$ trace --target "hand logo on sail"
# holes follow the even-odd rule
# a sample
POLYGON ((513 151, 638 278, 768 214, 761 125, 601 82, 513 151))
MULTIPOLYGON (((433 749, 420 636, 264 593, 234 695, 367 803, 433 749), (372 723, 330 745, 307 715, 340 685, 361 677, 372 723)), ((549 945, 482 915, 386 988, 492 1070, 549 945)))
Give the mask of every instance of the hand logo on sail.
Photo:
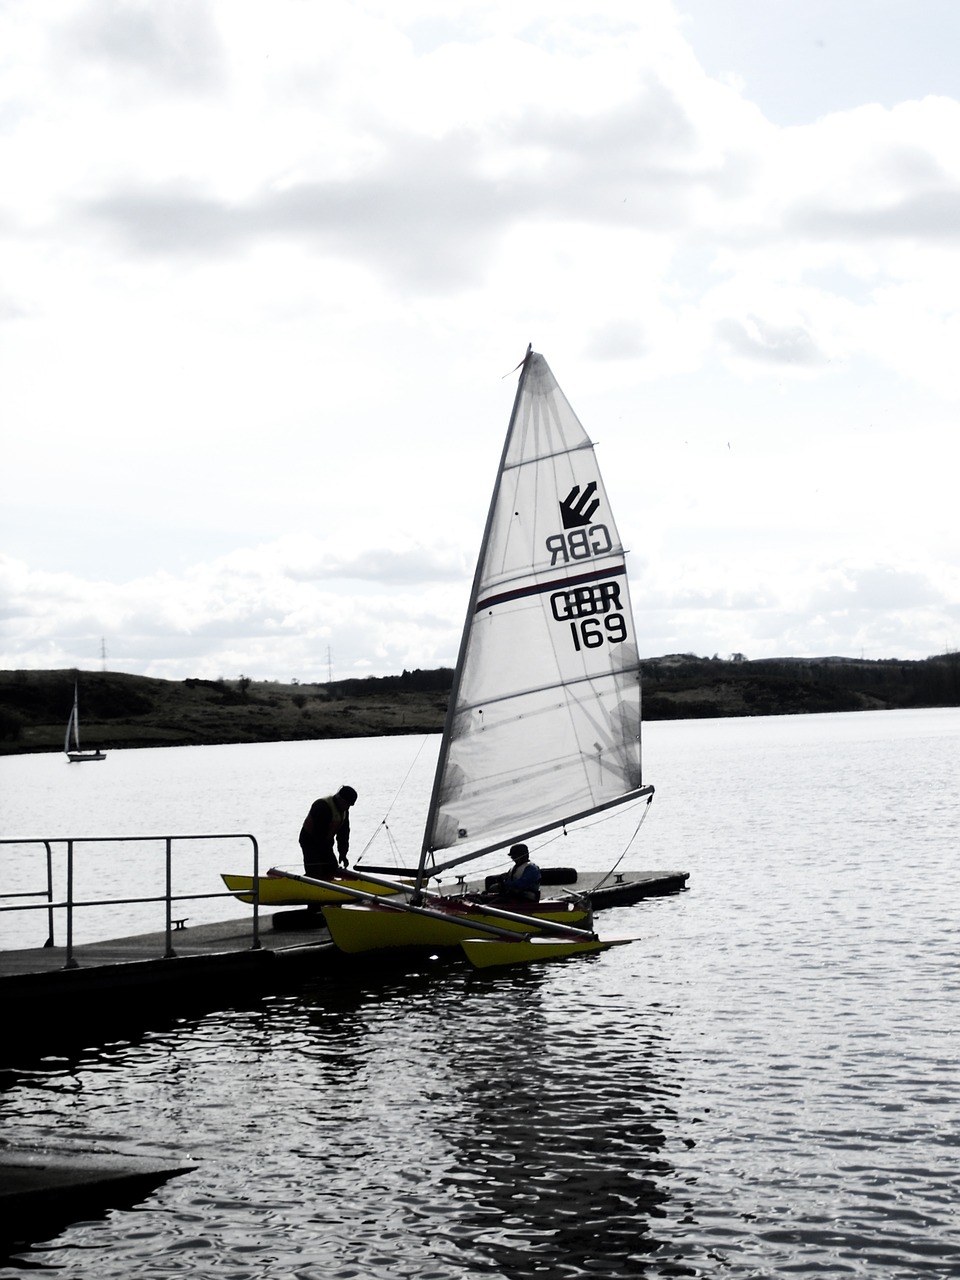
POLYGON ((596 481, 591 481, 581 493, 580 485, 574 485, 567 497, 559 503, 564 530, 584 526, 590 522, 600 504, 600 498, 592 498, 597 489, 596 481))

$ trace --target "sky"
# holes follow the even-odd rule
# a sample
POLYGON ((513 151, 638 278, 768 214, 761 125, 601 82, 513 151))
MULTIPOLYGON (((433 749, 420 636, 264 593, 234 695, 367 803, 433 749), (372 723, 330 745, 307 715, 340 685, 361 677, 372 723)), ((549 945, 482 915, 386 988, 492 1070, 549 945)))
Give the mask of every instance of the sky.
POLYGON ((960 523, 957 518, 960 289, 960 5, 950 0, 273 0, 0 0, 0 669, 109 669, 160 677, 319 681, 454 664, 478 544, 526 345, 542 353, 591 437, 626 548, 641 655, 921 658, 960 648, 960 523))

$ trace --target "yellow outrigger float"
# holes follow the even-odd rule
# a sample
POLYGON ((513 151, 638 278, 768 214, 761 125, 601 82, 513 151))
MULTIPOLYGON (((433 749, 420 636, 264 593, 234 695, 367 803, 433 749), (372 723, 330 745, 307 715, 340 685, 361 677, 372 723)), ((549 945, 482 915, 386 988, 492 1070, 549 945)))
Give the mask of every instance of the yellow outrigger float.
POLYGON ((593 931, 583 902, 524 904, 521 912, 504 911, 484 898, 445 897, 426 892, 427 881, 455 867, 631 801, 652 800, 653 787, 641 784, 640 659, 626 571, 626 558, 589 439, 542 356, 527 348, 481 543, 446 715, 415 881, 409 893, 387 897, 367 890, 345 891, 340 883, 307 880, 354 900, 320 904, 334 944, 350 954, 399 947, 459 946, 474 939, 493 941, 463 948, 474 963, 514 963, 606 949, 593 931))
MULTIPOLYGON (((250 876, 226 874, 221 876, 226 886, 240 901, 251 904, 255 901, 254 884, 260 906, 298 906, 351 900, 348 894, 336 886, 342 882, 338 879, 326 886, 272 870, 268 876, 254 878, 250 876)), ((392 885, 380 880, 374 882, 363 877, 347 876, 342 881, 344 888, 364 891, 376 895, 389 895, 401 892, 404 886, 400 884, 392 885)))
POLYGON ((560 959, 607 950, 613 946, 624 945, 637 939, 626 937, 602 940, 596 937, 581 941, 571 941, 557 937, 534 936, 515 940, 484 938, 463 939, 460 945, 466 956, 475 967, 484 968, 522 964, 550 959, 560 959))

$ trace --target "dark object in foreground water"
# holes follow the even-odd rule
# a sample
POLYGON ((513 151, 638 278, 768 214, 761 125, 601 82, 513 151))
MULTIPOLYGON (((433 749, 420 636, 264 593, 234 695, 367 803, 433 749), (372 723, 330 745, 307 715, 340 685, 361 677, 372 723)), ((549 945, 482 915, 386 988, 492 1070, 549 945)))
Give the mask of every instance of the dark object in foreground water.
POLYGON ((146 1158, 104 1152, 24 1149, 5 1147, 0 1150, 0 1257, 4 1259, 37 1241, 50 1239, 75 1221, 102 1216, 110 1209, 133 1207, 169 1178, 195 1169, 196 1165, 176 1165, 146 1158))

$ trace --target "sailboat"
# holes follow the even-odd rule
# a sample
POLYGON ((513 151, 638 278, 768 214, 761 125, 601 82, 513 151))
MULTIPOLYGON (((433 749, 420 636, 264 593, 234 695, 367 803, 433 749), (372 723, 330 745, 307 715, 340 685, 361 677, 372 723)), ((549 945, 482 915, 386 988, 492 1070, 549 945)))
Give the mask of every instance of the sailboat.
POLYGON ((590 440, 541 354, 528 350, 524 358, 471 589, 414 884, 408 896, 375 899, 359 892, 350 903, 323 905, 323 914, 334 943, 347 953, 401 946, 461 945, 474 963, 487 965, 595 950, 605 946, 570 902, 553 912, 497 910, 485 902, 428 894, 427 880, 460 865, 623 804, 653 797, 653 787, 642 785, 640 665, 623 550, 590 440))
POLYGON ((83 751, 80 745, 78 707, 78 686, 75 681, 73 706, 67 723, 64 742, 64 751, 69 762, 74 763, 102 760, 106 758, 105 753, 98 749, 91 751, 83 751))

